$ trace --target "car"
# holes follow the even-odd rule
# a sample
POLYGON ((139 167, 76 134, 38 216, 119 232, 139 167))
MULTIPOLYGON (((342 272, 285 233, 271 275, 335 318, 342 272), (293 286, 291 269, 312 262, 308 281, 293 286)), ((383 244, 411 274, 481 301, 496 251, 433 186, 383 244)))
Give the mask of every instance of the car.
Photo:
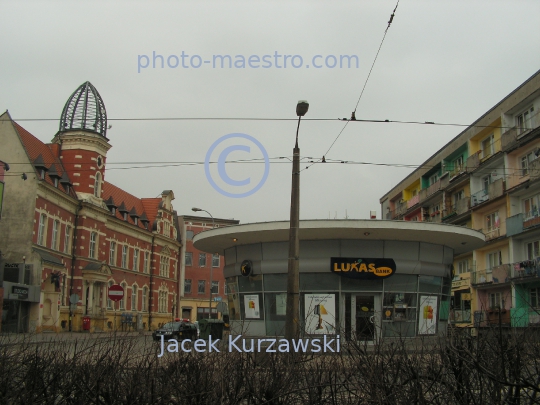
POLYGON ((187 320, 180 320, 178 321, 168 322, 153 332, 152 336, 154 340, 159 341, 162 335, 165 340, 173 339, 180 340, 188 339, 193 340, 197 339, 198 334, 198 330, 195 324, 192 323, 187 320))

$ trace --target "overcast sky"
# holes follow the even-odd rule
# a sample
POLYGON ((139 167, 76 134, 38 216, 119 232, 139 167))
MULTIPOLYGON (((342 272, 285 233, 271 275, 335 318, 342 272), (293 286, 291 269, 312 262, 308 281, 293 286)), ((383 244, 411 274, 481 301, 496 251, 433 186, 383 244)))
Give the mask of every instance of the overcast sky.
MULTIPOLYGON (((174 208, 181 214, 192 214, 191 206, 201 207, 216 217, 240 219, 241 223, 289 219, 292 156, 296 126, 296 101, 306 99, 311 106, 300 127, 299 141, 305 169, 309 158, 321 159, 345 125, 336 118, 351 117, 395 5, 396 0, 346 1, 138 1, 138 2, 4 1, 0 7, 0 110, 8 110, 14 119, 53 119, 57 121, 19 121, 22 126, 46 143, 57 133, 59 118, 66 100, 79 85, 89 80, 102 96, 112 128, 106 133, 113 147, 108 153, 106 180, 139 197, 155 197, 167 188, 175 192, 174 208), (233 132, 252 136, 267 152, 270 162, 267 180, 255 193, 241 199, 221 195, 208 181, 203 163, 209 149, 220 138, 233 132), (252 120, 212 120, 114 121, 120 118, 288 118, 292 121, 252 120), (357 56, 358 66, 352 57, 351 67, 339 67, 340 55, 357 56), (230 55, 234 67, 223 67, 214 55, 230 55), (153 68, 153 53, 163 56, 164 68, 159 57, 153 68), (291 55, 284 68, 284 57, 275 55, 291 55), (308 119, 334 119, 326 122, 308 119)), ((423 1, 401 0, 355 114, 358 119, 393 120, 469 124, 540 69, 540 2, 536 0, 455 0, 423 1)), ((379 198, 413 169, 371 165, 319 163, 301 172, 301 219, 367 218, 373 209, 380 219, 379 198)), ((387 123, 355 123, 350 123, 326 155, 326 160, 419 165, 463 129, 459 127, 387 123)), ((251 151, 233 150, 227 160, 257 160, 253 163, 225 163, 225 173, 233 180, 250 184, 234 186, 221 181, 217 164, 209 164, 210 176, 226 193, 247 193, 264 178, 263 154, 252 140, 235 137, 217 145, 209 158, 214 163, 226 146, 248 146, 251 151)))

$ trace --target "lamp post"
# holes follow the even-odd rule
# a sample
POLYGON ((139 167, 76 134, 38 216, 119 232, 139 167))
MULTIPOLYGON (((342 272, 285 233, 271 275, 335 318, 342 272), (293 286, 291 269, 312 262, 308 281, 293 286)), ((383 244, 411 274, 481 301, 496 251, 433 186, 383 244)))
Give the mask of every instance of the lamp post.
MULTIPOLYGON (((211 317, 212 301, 212 288, 213 268, 212 263, 210 263, 210 269, 209 298, 209 315, 208 319, 212 318, 211 317)), ((196 212, 200 212, 201 211, 205 212, 211 217, 212 221, 212 229, 216 228, 215 227, 215 223, 214 218, 208 211, 196 207, 192 207, 192 211, 196 212)))
POLYGON ((288 270, 287 281, 287 295, 286 314, 285 335, 285 339, 293 339, 299 336, 299 233, 299 212, 300 182, 300 150, 298 144, 298 135, 301 117, 307 113, 309 106, 308 102, 304 100, 300 100, 297 105, 296 110, 298 118, 295 146, 293 150, 292 184, 291 195, 290 225, 289 240, 288 270))

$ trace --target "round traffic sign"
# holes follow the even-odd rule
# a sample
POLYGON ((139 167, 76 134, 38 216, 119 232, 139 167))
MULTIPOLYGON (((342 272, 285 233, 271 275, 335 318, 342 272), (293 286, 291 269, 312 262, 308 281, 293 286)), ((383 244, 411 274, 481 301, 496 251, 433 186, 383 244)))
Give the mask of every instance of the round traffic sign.
POLYGON ((124 291, 121 285, 113 285, 109 287, 108 292, 108 298, 111 300, 116 302, 122 300, 124 296, 124 291))

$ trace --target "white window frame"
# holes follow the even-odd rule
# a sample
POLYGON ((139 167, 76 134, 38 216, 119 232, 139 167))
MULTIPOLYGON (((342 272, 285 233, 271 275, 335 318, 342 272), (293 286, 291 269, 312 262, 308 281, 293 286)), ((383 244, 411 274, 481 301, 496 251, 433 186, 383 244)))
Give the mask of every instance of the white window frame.
POLYGON ((101 184, 101 174, 98 170, 95 175, 94 190, 94 196, 100 198, 101 184))
POLYGON ((536 260, 537 257, 540 257, 540 240, 536 240, 536 241, 529 242, 525 244, 525 253, 528 261, 529 260, 536 260))
POLYGON ((515 116, 516 130, 518 135, 522 134, 531 128, 531 119, 534 113, 534 106, 530 106, 525 109, 515 116))
POLYGON ((206 281, 204 280, 198 280, 198 294, 205 294, 205 289, 206 281))
POLYGON ((529 291, 529 296, 530 300, 529 305, 533 308, 538 309, 540 306, 540 287, 536 287, 534 288, 530 288, 529 291))
POLYGON ((56 250, 58 250, 59 241, 60 221, 58 220, 54 220, 53 223, 52 233, 51 244, 51 249, 56 250))
POLYGON ((192 280, 190 279, 185 279, 184 282, 184 294, 191 294, 192 292, 192 280))
POLYGON ((199 267, 203 268, 206 267, 207 262, 206 253, 199 253, 199 267))
POLYGON ((150 273, 149 272, 148 268, 149 262, 149 252, 145 251, 144 253, 143 266, 143 272, 146 274, 150 273))
POLYGON ((486 253, 486 270, 491 270, 495 267, 500 266, 502 263, 502 258, 501 256, 502 254, 500 250, 496 250, 498 251, 494 251, 486 253))
POLYGON ((219 294, 219 281, 217 281, 213 280, 211 284, 211 294, 219 294))
POLYGON ((136 285, 133 285, 131 288, 131 311, 137 311, 137 299, 138 289, 136 285))
POLYGON ((430 176, 428 181, 430 186, 436 183, 439 179, 440 178, 438 173, 437 173, 430 176))
POLYGON ((69 253, 70 243, 71 237, 71 226, 67 225, 65 226, 64 243, 64 253, 69 253))
POLYGON ((170 264, 170 260, 169 256, 165 255, 161 255, 160 258, 160 276, 167 277, 169 276, 170 264))
POLYGON ((139 271, 138 266, 139 268, 139 250, 138 248, 134 248, 133 253, 133 271, 139 272, 137 271, 139 271))
POLYGON ((193 266, 193 253, 191 252, 185 252, 185 266, 193 266))
POLYGON ((458 274, 462 274, 470 272, 469 264, 469 260, 462 260, 457 263, 458 270, 458 274))
POLYGON ((122 281, 121 286, 123 288, 124 294, 123 298, 118 302, 120 303, 119 308, 121 310, 125 310, 125 305, 127 293, 127 285, 124 281, 123 283, 122 281))
POLYGON ((116 242, 114 241, 110 241, 109 258, 109 265, 116 266, 116 242))
POLYGON ((485 216, 486 230, 488 232, 495 230, 500 228, 500 220, 498 211, 495 211, 485 216))
MULTIPOLYGON (((108 298, 107 299, 107 309, 114 309, 114 302, 108 298)), ((114 285, 114 281, 112 280, 111 279, 108 283, 107 298, 108 296, 108 291, 110 288, 110 287, 114 285)))
POLYGON ((121 268, 127 268, 128 247, 127 245, 123 245, 122 248, 121 268))
POLYGON ((482 159, 484 159, 488 157, 493 155, 495 153, 494 142, 494 135, 493 133, 481 140, 480 144, 481 146, 482 155, 482 159))
POLYGON ((521 176, 525 176, 529 174, 529 164, 534 161, 536 158, 535 152, 530 152, 522 156, 520 159, 521 176))
POLYGON ((97 259, 97 251, 98 237, 97 232, 92 232, 90 233, 89 250, 89 258, 97 259))
POLYGON ((144 286, 142 290, 142 304, 141 308, 142 312, 147 312, 148 291, 148 287, 144 286))
POLYGON ((42 246, 45 246, 46 240, 46 227, 47 217, 46 215, 42 213, 39 217, 37 243, 42 246))
POLYGON ((220 255, 218 253, 214 253, 212 256, 212 267, 217 268, 221 267, 220 266, 220 255))
POLYGON ((504 301, 501 292, 496 292, 492 293, 489 293, 488 297, 489 301, 489 307, 490 309, 499 308, 503 308, 504 303, 502 302, 504 301))

